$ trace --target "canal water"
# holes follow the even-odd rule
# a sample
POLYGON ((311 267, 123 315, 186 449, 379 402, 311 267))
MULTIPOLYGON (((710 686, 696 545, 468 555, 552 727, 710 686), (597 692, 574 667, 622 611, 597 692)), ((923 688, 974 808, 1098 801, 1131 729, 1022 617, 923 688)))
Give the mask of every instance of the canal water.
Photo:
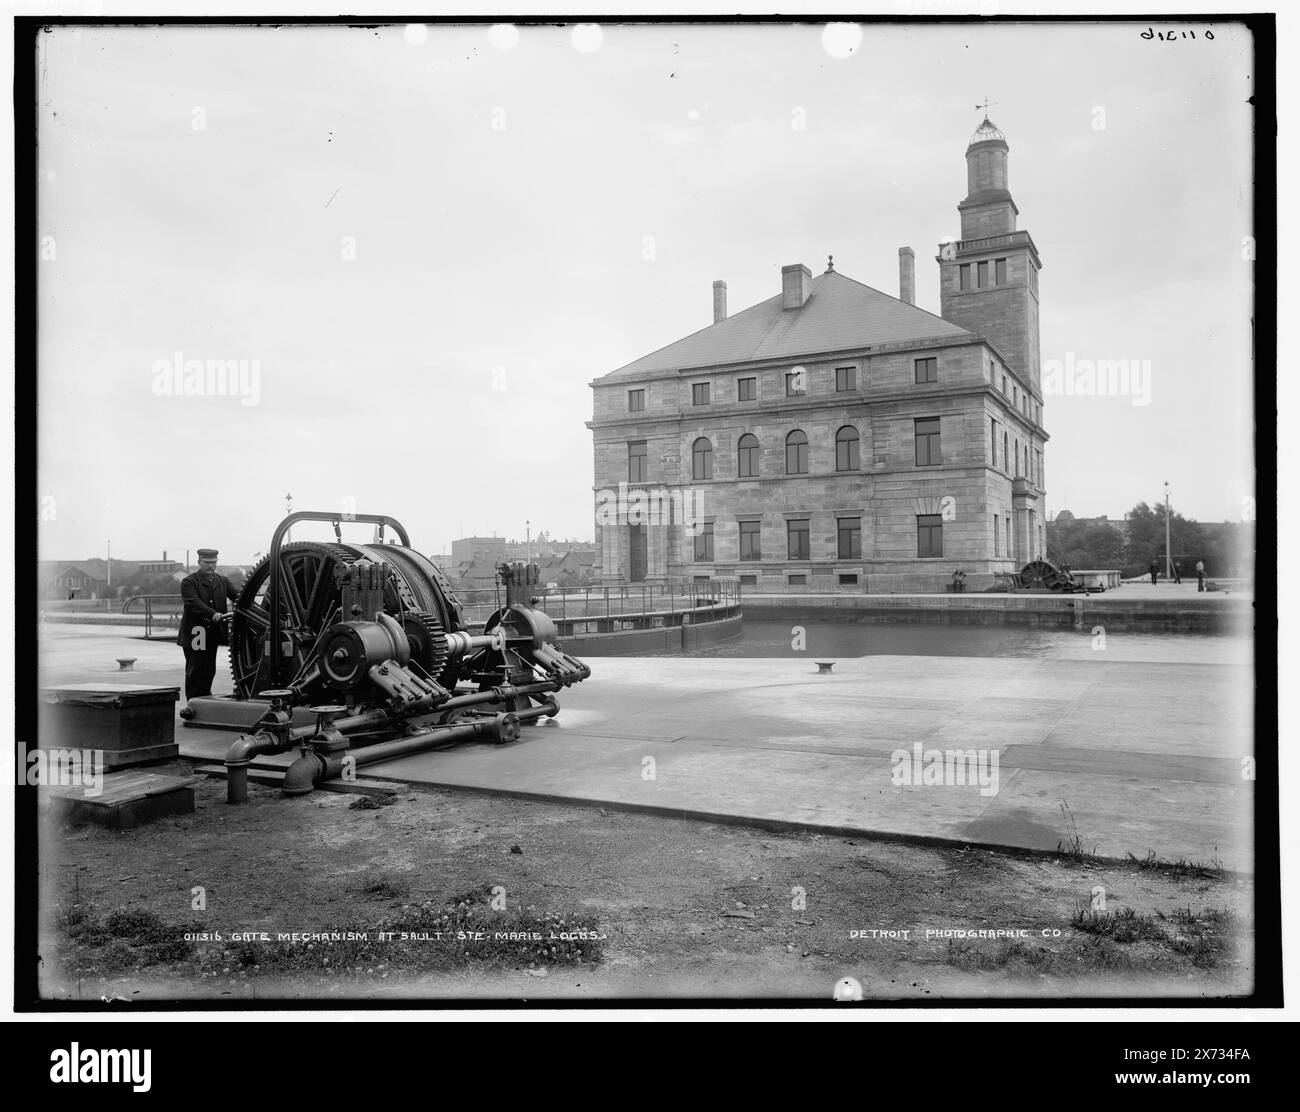
MULTIPOLYGON (((809 621, 801 623, 744 620, 742 633, 727 641, 701 646, 683 655, 718 658, 771 658, 832 659, 880 655, 962 656, 1195 663, 1251 664, 1253 648, 1250 636, 1188 633, 1149 633, 1116 631, 1094 634, 1091 627, 1084 631, 1002 627, 809 621)), ((682 652, 644 654, 658 656, 681 656, 682 652)))

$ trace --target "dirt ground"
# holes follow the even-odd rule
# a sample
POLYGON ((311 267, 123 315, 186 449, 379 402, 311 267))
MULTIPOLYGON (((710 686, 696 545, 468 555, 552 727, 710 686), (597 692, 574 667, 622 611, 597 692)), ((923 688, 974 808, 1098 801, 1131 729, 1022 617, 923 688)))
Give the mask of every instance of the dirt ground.
MULTIPOLYGON (((1254 944, 1251 881, 1201 862, 1105 864, 1066 854, 1051 858, 765 831, 706 822, 442 791, 402 791, 390 805, 359 804, 357 795, 321 792, 291 800, 255 783, 243 808, 226 805, 224 782, 198 779, 194 814, 168 817, 122 833, 48 818, 42 838, 42 991, 45 999, 210 1000, 233 1005, 257 1000, 515 1000, 698 999, 831 1001, 835 993, 872 1000, 1141 997, 1222 998, 1250 992, 1254 944), (280 939, 280 933, 333 931, 367 937, 280 939), (1025 936, 954 937, 937 931, 1027 931, 1025 936)), ((156 771, 189 773, 184 760, 156 771)))

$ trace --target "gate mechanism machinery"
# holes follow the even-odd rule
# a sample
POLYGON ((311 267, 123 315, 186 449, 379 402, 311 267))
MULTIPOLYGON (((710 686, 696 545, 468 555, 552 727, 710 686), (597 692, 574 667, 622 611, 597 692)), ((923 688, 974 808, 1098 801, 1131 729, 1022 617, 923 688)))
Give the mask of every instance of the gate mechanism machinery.
POLYGON ((1080 582, 1067 568, 1059 567, 1042 558, 1038 558, 1026 564, 1019 574, 1019 586, 1028 590, 1060 592, 1076 594, 1081 593, 1098 593, 1105 589, 1100 587, 1089 587, 1080 582))
POLYGON ((412 548, 405 527, 387 515, 292 512, 276 529, 268 556, 253 568, 237 600, 230 628, 229 653, 237 700, 266 703, 252 729, 238 738, 227 753, 228 801, 237 804, 247 799, 247 769, 256 756, 301 747, 302 756, 287 769, 282 791, 291 795, 309 793, 317 782, 349 773, 360 765, 474 740, 504 743, 518 739, 521 724, 559 712, 552 693, 588 678, 591 669, 557 647, 555 625, 528 597, 539 576, 536 566, 515 561, 498 567, 507 598, 476 635, 464 628, 461 606, 441 570, 412 548), (327 521, 334 526, 335 542, 283 542, 291 526, 300 521, 327 521), (342 542, 340 524, 344 520, 378 525, 379 544, 361 545, 342 542), (294 708, 310 708, 315 724, 294 726, 294 708), (384 529, 391 527, 401 544, 383 542, 384 529))

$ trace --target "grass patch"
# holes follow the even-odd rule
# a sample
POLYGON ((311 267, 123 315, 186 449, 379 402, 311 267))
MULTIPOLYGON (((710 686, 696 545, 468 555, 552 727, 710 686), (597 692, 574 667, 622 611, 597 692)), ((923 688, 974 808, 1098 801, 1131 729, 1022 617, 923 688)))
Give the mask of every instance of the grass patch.
POLYGON ((1169 945, 1174 952, 1189 958, 1194 965, 1203 968, 1214 968, 1235 956, 1236 944, 1242 930, 1242 924, 1238 915, 1229 908, 1205 909, 1195 913, 1189 907, 1174 910, 1169 916, 1160 916, 1173 924, 1176 932, 1169 945))
MULTIPOLYGON (((321 928, 314 939, 280 939, 271 931, 271 941, 192 942, 183 936, 205 928, 163 921, 151 911, 123 907, 102 918, 78 902, 59 909, 55 922, 68 973, 79 977, 122 972, 183 961, 202 977, 243 976, 261 972, 384 976, 391 969, 434 971, 468 967, 537 969, 601 962, 606 935, 594 918, 572 912, 538 911, 534 908, 494 909, 492 889, 486 886, 445 900, 403 906, 398 913, 369 927, 321 928)), ((387 900, 406 893, 405 883, 382 877, 363 888, 364 893, 387 900)))
POLYGON ((948 940, 946 963, 964 971, 997 971, 1041 973, 1054 971, 1059 963, 1058 955, 1050 951, 1030 946, 1022 941, 1003 940, 993 948, 959 940, 948 940))
POLYGON ((1189 878, 1194 879, 1224 879, 1227 873, 1219 859, 1213 857, 1209 863, 1193 862, 1183 859, 1172 861, 1158 857, 1153 850, 1148 852, 1145 858, 1139 858, 1130 853, 1126 857, 1131 866, 1141 869, 1158 871, 1177 879, 1189 878))
POLYGON ((192 927, 164 921, 151 911, 122 907, 101 918, 92 907, 76 903, 60 908, 56 914, 56 928, 60 933, 71 970, 79 976, 102 972, 115 972, 186 961, 194 954, 195 944, 183 937, 192 927))
POLYGON ((1091 851, 1086 850, 1073 815, 1067 803, 1063 799, 1058 805, 1071 830, 1067 839, 1063 841, 1058 841, 1057 852, 1069 861, 1077 863, 1087 863, 1097 860, 1095 844, 1091 851))
POLYGON ((400 877, 382 877, 363 886, 359 890, 361 895, 374 899, 390 899, 403 898, 409 894, 409 884, 400 877))
POLYGON ((1166 942, 1169 937, 1150 915, 1139 915, 1131 908, 1124 908, 1115 913, 1078 908, 1071 919, 1071 925, 1079 931, 1125 944, 1143 941, 1166 942))

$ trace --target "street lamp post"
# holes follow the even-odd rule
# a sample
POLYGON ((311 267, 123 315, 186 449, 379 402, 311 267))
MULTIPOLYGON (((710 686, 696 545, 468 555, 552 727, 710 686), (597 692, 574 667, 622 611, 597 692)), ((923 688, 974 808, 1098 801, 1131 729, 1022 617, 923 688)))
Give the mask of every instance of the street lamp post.
POLYGON ((1165 510, 1166 554, 1166 575, 1167 579, 1173 579, 1173 572, 1171 551, 1170 544, 1170 507, 1169 484, 1166 480, 1164 484, 1165 490, 1165 510))
POLYGON ((527 562, 531 563, 531 537, 530 520, 526 518, 526 558, 527 562))

